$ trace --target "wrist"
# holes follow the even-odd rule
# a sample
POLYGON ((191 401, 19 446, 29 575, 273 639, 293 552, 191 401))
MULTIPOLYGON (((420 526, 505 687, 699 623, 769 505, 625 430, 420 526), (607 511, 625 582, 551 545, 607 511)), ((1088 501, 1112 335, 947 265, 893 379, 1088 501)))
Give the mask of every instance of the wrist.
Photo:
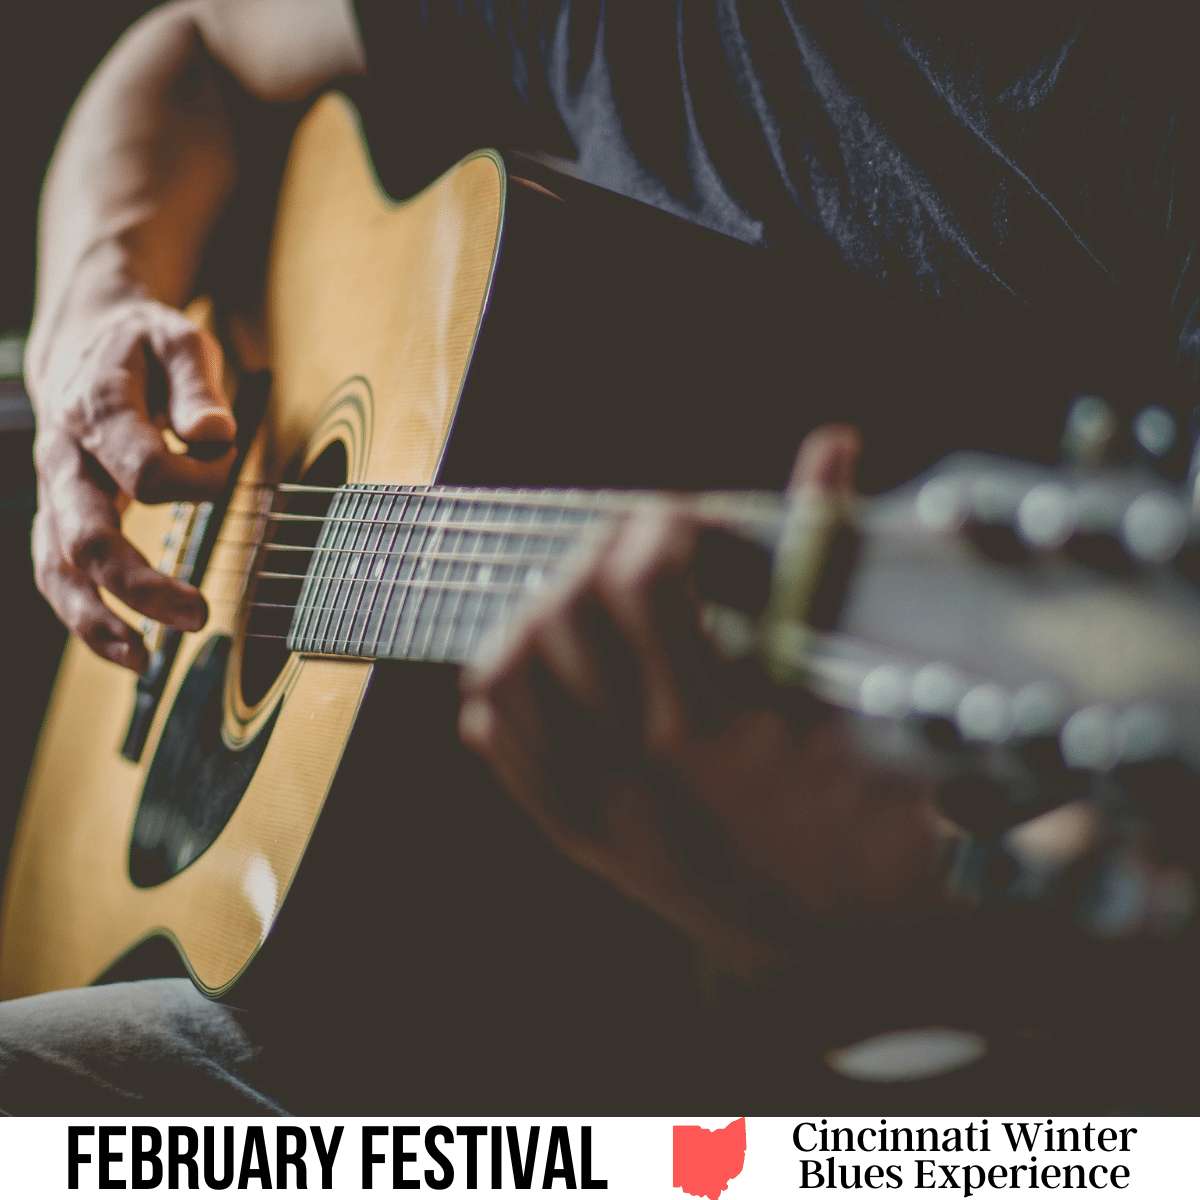
POLYGON ((27 387, 34 402, 55 383, 70 377, 105 328, 140 306, 154 301, 149 291, 130 269, 128 256, 114 238, 96 245, 75 267, 65 287, 54 297, 39 296, 26 348, 24 370, 27 387))

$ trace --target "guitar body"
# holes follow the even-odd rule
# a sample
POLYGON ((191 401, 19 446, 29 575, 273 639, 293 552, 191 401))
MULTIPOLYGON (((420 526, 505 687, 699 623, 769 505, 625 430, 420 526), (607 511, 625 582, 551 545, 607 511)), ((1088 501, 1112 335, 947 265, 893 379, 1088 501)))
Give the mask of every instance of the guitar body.
MULTIPOLYGON (((241 685, 246 640, 243 598, 271 493, 256 486, 299 476, 333 443, 341 443, 349 483, 454 482, 678 487, 779 485, 810 416, 776 403, 780 368, 765 347, 788 345, 782 312, 754 303, 766 265, 763 254, 522 161, 480 151, 403 205, 388 200, 374 177, 353 107, 336 94, 317 102, 295 136, 277 213, 267 284, 265 336, 243 356, 270 366, 270 395, 201 583, 211 610, 205 630, 183 636, 137 762, 120 755, 134 703, 134 680, 72 640, 65 655, 36 755, 9 869, 0 946, 0 995, 11 997, 91 983, 149 938, 169 938, 198 987, 219 996, 238 979, 272 930, 335 778, 376 667, 369 662, 288 655, 248 700, 241 685), (212 793, 230 789, 231 814, 210 845, 172 877, 137 884, 131 876, 131 840, 144 794, 188 787, 212 793), (740 421, 730 421, 730 396, 739 393, 740 421), (742 352, 732 360, 721 346, 731 339, 742 352), (647 270, 646 282, 631 290, 630 275, 647 270)), ((166 542, 186 540, 188 513, 133 505, 125 516, 125 532, 153 563, 166 542)), ((376 779, 375 805, 402 803, 406 777, 421 776, 421 766, 392 762, 386 797, 380 778, 386 746, 358 770, 354 804, 376 779)), ((445 670, 389 666, 442 693, 435 721, 453 755, 453 690, 445 670)), ((359 906, 350 923, 378 920, 359 906)))
MULTIPOLYGON (((153 702, 130 721, 144 694, 131 676, 70 642, 45 720, 13 848, 0 931, 0 997, 16 997, 105 980, 186 971, 203 991, 238 1004, 294 1109, 377 1113, 419 1099, 425 1111, 612 1111, 739 1107, 783 1108, 829 1082, 814 1065, 825 1048, 875 1030, 881 1004, 894 1024, 963 1023, 955 991, 936 987, 946 945, 939 934, 902 942, 893 930, 811 933, 803 967, 840 986, 774 1010, 707 1005, 688 941, 560 858, 456 742, 456 673, 450 665, 326 657, 257 646, 246 630, 275 485, 290 479, 354 484, 779 489, 803 433, 825 419, 858 415, 883 464, 874 486, 907 478, 954 444, 1026 450, 1029 433, 1049 456, 1061 423, 1052 403, 1032 392, 1021 420, 1012 415, 1008 376, 987 377, 995 402, 921 410, 897 401, 891 378, 927 379, 929 397, 945 396, 981 342, 963 339, 943 367, 895 341, 853 288, 837 292, 840 265, 804 260, 825 282, 802 295, 796 259, 759 252, 514 156, 477 152, 407 203, 393 204, 378 185, 350 103, 327 95, 307 115, 294 140, 276 215, 261 333, 233 320, 225 327, 243 370, 238 416, 248 437, 236 482, 209 518, 215 538, 198 577, 211 611, 206 629, 179 637, 153 702), (164 857, 162 831, 183 811, 198 835, 164 857), (872 330, 870 350, 844 335, 858 326, 872 330), (251 401, 270 375, 260 420, 251 401)), ((986 980, 994 958, 1006 987, 981 986, 996 1032, 1023 1018, 1004 965, 1040 937, 1045 964, 1061 956, 1061 936, 1037 915, 973 968, 986 980)), ((149 560, 177 564, 197 528, 197 509, 131 506, 124 529, 149 560)), ((1086 945, 1064 972, 1110 985, 1112 948, 1086 945)), ((877 1111, 877 1096, 840 1091, 827 1107, 877 1111)), ((1171 993, 1185 1018, 1195 986, 1188 975, 1171 993)), ((912 1100, 917 1109, 963 1107, 931 1092, 912 1100)), ((1025 358, 1003 346, 1024 381, 1025 358)), ((1046 395, 1070 394, 1051 379, 1046 395)))
MULTIPOLYGON (((130 833, 156 743, 195 655, 216 634, 237 634, 240 593, 232 587, 247 566, 243 542, 254 538, 256 518, 231 515, 208 571, 209 626, 184 638, 141 760, 133 764, 118 754, 133 703, 132 678, 72 641, 64 658, 32 773, 9 872, 1 957, 4 997, 90 983, 129 948, 157 932, 168 932, 200 987, 214 993, 226 989, 261 944, 287 891, 342 754, 371 672, 368 664, 291 658, 266 696, 247 706, 234 685, 223 696, 222 736, 233 746, 244 745, 278 709, 269 745, 239 807, 217 840, 189 869, 155 888, 135 888, 128 871, 130 833)), ((424 194, 398 208, 382 202, 348 105, 332 98, 314 113, 297 139, 281 200, 269 286, 272 399, 242 471, 242 480, 275 482, 293 461, 311 462, 333 438, 346 442, 352 480, 433 481, 488 292, 499 240, 504 192, 503 168, 494 155, 473 157, 424 194)), ((124 520, 129 537, 154 562, 176 523, 170 507, 133 507, 124 520)), ((239 488, 237 508, 250 511, 260 494, 239 488)))

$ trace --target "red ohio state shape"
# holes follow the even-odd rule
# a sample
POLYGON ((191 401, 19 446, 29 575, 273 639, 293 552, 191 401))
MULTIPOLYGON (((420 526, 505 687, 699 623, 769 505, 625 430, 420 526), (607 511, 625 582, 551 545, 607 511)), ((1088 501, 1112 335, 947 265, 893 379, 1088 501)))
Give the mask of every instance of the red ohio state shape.
POLYGON ((746 1131, 745 1118, 739 1118, 723 1128, 710 1130, 694 1125, 673 1126, 673 1185, 692 1196, 716 1200, 729 1184, 743 1170, 746 1147, 746 1131))

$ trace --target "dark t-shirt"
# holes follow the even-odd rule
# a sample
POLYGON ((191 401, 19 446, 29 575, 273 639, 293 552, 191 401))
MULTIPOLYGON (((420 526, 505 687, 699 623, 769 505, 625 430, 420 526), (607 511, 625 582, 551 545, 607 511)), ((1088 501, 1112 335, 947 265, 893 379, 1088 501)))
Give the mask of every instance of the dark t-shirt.
MULTIPOLYGON (((1055 392, 1100 387, 1125 410, 1158 400, 1189 416, 1200 351, 1200 262, 1192 261, 1200 226, 1193 20, 1180 6, 1025 2, 981 7, 927 2, 810 4, 797 0, 686 2, 682 0, 356 0, 372 78, 386 97, 413 183, 482 142, 570 155, 586 179, 742 239, 802 256, 815 239, 835 249, 836 271, 853 274, 890 299, 899 320, 919 327, 976 313, 994 337, 982 374, 1021 360, 1014 314, 1033 314, 1042 327, 1060 330, 1055 392)), ((1046 359, 1034 355, 1023 370, 1039 376, 1046 359)), ((1020 371, 1004 387, 1022 388, 1020 371)))

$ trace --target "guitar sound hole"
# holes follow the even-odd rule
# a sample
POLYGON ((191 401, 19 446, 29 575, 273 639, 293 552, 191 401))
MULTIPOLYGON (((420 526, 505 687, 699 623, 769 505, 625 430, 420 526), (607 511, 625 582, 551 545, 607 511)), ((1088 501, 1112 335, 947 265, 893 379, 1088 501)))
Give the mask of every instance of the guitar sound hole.
POLYGON ((273 714, 251 743, 239 751, 230 750, 222 740, 223 688, 231 641, 226 635, 211 637, 195 658, 177 694, 150 767, 136 814, 129 856, 129 876, 137 887, 150 887, 165 882, 194 862, 212 843, 225 827, 249 784, 269 740, 278 713, 273 714))
MULTIPOLYGON (((240 684, 242 699, 250 707, 265 696, 285 665, 289 655, 286 639, 314 548, 331 501, 331 494, 319 491, 311 493, 279 493, 283 503, 276 506, 278 512, 311 519, 278 521, 269 527, 265 540, 268 545, 286 548, 265 551, 259 570, 270 577, 258 576, 250 599, 241 658, 240 684)), ((337 488, 347 481, 347 459, 344 444, 337 440, 328 446, 299 480, 301 484, 318 488, 337 488)))

